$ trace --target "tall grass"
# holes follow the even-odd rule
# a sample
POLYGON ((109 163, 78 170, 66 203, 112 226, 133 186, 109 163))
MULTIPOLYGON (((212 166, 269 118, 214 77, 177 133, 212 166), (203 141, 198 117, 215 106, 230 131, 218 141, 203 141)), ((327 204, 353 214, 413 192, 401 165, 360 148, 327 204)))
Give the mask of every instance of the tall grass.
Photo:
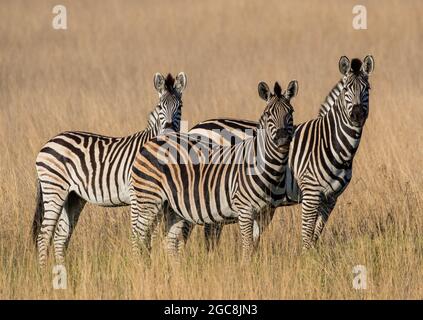
POLYGON ((362 1, 368 11, 368 30, 354 30, 351 25, 353 1, 207 1, 61 1, 68 9, 68 30, 56 31, 51 26, 55 1, 29 1, 1 0, 0 20, 0 298, 10 299, 90 298, 153 299, 159 298, 216 299, 354 298, 365 299, 423 298, 423 221, 422 170, 423 130, 421 59, 423 23, 420 16, 423 6, 420 1, 362 1), (68 290, 53 290, 51 267, 39 271, 29 232, 35 206, 35 157, 41 146, 52 136, 64 130, 84 130, 109 135, 126 135, 145 128, 148 114, 157 100, 152 81, 154 72, 187 72, 188 86, 184 94, 183 117, 192 125, 202 120, 215 117, 258 118, 264 107, 257 94, 257 82, 279 80, 283 87, 292 79, 299 80, 299 94, 293 102, 296 123, 316 117, 321 101, 340 77, 337 64, 341 55, 363 58, 367 53, 375 56, 376 66, 371 82, 370 114, 355 162, 352 182, 339 200, 316 250, 301 254, 301 206, 279 209, 251 264, 246 266, 240 264, 239 228, 235 225, 225 228, 219 250, 206 254, 202 228, 196 228, 178 267, 172 268, 163 248, 161 233, 153 248, 151 267, 130 253, 129 208, 108 209, 87 205, 82 214, 67 255, 68 290), (367 290, 355 291, 352 286, 352 267, 365 264, 368 272, 367 290))

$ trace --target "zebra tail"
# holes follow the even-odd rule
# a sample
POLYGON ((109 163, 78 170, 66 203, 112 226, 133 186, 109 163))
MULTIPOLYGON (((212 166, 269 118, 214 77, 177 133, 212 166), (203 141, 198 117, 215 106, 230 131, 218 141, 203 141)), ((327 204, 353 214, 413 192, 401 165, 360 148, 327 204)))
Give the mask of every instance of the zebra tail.
POLYGON ((35 245, 36 245, 36 241, 39 233, 40 233, 42 223, 44 216, 44 210, 42 193, 40 181, 37 178, 37 186, 36 205, 35 212, 32 227, 32 238, 35 245))

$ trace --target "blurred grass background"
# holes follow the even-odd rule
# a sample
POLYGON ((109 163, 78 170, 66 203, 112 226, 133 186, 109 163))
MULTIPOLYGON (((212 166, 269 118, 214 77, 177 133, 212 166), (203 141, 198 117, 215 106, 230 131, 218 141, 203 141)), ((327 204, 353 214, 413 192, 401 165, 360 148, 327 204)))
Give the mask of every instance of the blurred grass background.
POLYGON ((54 30, 51 25, 55 1, 28 1, 0 0, 0 299, 94 298, 147 299, 165 298, 176 299, 291 299, 372 299, 423 298, 422 135, 422 78, 420 70, 423 38, 422 3, 418 1, 360 1, 367 8, 368 30, 353 30, 352 23, 354 1, 206 1, 110 1, 61 1, 68 13, 68 30, 54 30), (240 241, 236 224, 225 229, 219 249, 208 255, 205 250, 202 228, 196 228, 179 267, 172 269, 159 238, 153 249, 151 267, 146 267, 130 250, 129 207, 109 209, 86 205, 68 251, 68 290, 53 290, 51 269, 39 270, 34 250, 29 238, 35 203, 35 158, 40 148, 50 137, 64 130, 81 130, 116 136, 127 135, 145 128, 148 114, 158 100, 153 85, 153 74, 184 71, 188 76, 188 85, 184 95, 183 117, 192 126, 202 120, 217 117, 258 118, 264 107, 257 93, 257 83, 262 80, 270 83, 278 80, 284 88, 292 78, 299 80, 299 95, 293 101, 296 123, 316 117, 321 102, 340 77, 338 62, 340 55, 362 58, 371 53, 375 59, 375 71, 371 78, 370 114, 355 162, 352 182, 339 200, 317 249, 301 255, 301 206, 279 209, 250 266, 240 266, 240 241), (352 268, 360 263, 368 269, 367 290, 357 291, 352 288, 352 268))

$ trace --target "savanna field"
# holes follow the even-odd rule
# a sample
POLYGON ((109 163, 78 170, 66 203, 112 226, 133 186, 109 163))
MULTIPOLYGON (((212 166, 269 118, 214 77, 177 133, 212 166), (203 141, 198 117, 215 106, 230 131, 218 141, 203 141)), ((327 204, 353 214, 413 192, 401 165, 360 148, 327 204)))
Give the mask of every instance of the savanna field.
POLYGON ((60 1, 68 10, 68 30, 52 29, 53 7, 58 1, 30 1, 0 0, 0 299, 354 299, 423 299, 423 119, 421 57, 423 38, 422 1, 360 1, 367 8, 368 30, 353 30, 352 23, 354 1, 176 1, 60 1), (174 268, 163 247, 163 232, 155 239, 150 267, 131 253, 129 207, 103 208, 88 204, 83 211, 67 253, 68 287, 65 291, 52 288, 52 254, 45 270, 40 270, 30 234, 35 205, 36 181, 35 158, 42 145, 55 134, 67 130, 81 130, 116 136, 128 135, 146 128, 148 115, 158 100, 152 78, 156 72, 176 74, 182 70, 187 74, 188 84, 183 96, 183 117, 190 127, 203 120, 219 117, 233 117, 257 120, 265 106, 257 93, 258 81, 280 82, 284 89, 292 78, 299 81, 299 94, 293 100, 295 124, 317 117, 320 104, 341 76, 337 67, 340 55, 363 58, 370 53, 375 59, 375 70, 371 76, 370 111, 358 152, 354 160, 352 181, 338 201, 316 249, 303 253, 301 249, 301 206, 295 206, 278 210, 251 263, 242 266, 239 226, 225 227, 219 249, 207 254, 202 227, 196 227, 178 266, 174 268), (352 285, 354 265, 364 265, 367 269, 367 290, 355 290, 352 285))

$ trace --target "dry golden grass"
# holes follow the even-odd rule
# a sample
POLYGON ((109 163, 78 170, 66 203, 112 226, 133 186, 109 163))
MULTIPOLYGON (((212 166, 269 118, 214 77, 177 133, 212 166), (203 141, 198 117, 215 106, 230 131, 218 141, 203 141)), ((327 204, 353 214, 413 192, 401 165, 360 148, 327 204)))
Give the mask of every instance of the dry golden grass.
POLYGON ((421 64, 422 36, 422 1, 360 1, 368 8, 368 30, 356 31, 351 28, 353 1, 265 1, 137 1, 63 1, 68 10, 68 31, 56 31, 51 28, 52 8, 58 1, 29 1, 2 0, 0 17, 0 298, 83 298, 143 299, 147 298, 228 299, 240 298, 275 299, 298 298, 339 299, 423 298, 423 266, 422 125, 423 121, 421 64), (237 225, 226 227, 219 250, 207 256, 201 227, 196 229, 187 247, 180 267, 172 271, 159 239, 153 250, 151 267, 147 268, 130 250, 129 208, 109 209, 87 205, 83 212, 68 253, 68 290, 52 290, 50 267, 43 273, 37 267, 36 255, 29 237, 35 202, 35 157, 43 143, 58 132, 66 130, 84 130, 110 135, 126 135, 145 128, 147 115, 157 99, 152 83, 153 73, 186 71, 189 84, 184 96, 184 117, 191 125, 212 117, 239 117, 256 120, 264 107, 257 95, 256 85, 261 79, 270 82, 278 80, 285 86, 293 78, 299 80, 299 95, 294 102, 296 123, 315 117, 324 97, 340 77, 337 65, 339 57, 344 54, 353 57, 375 56, 376 68, 371 80, 371 112, 354 165, 353 179, 333 212, 317 250, 302 255, 300 231, 301 206, 280 209, 266 234, 251 265, 240 266, 240 245, 237 225), (359 263, 368 268, 368 290, 356 292, 352 287, 352 267, 359 263))

